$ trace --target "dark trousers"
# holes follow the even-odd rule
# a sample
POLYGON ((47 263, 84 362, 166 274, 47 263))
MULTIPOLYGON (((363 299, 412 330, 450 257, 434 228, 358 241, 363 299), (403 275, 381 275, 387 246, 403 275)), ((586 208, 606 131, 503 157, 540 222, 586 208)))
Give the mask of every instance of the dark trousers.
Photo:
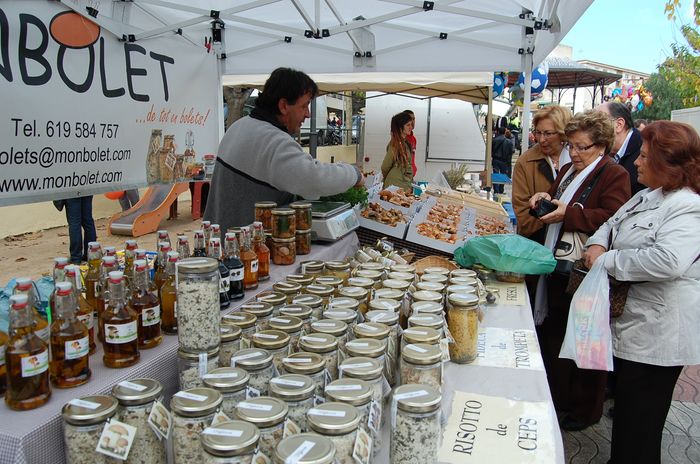
POLYGON ((123 195, 119 200, 120 205, 123 212, 133 207, 138 202, 140 198, 138 189, 132 189, 124 191, 123 195))
POLYGON ((92 196, 86 196, 66 200, 65 209, 69 232, 69 239, 70 259, 71 263, 78 264, 87 259, 87 253, 88 243, 96 240, 96 231, 94 221, 92 215, 92 196))
POLYGON ((662 433, 671 402, 675 384, 682 370, 682 366, 665 367, 645 364, 614 357, 617 380, 615 406, 611 445, 611 463, 618 464, 630 463, 641 464, 660 464, 660 454, 662 433))
POLYGON ((596 423, 602 416, 606 382, 608 372, 588 369, 579 369, 572 360, 558 358, 565 334, 571 300, 571 296, 564 292, 569 277, 553 274, 548 279, 548 288, 549 310, 548 316, 541 326, 537 327, 537 332, 554 405, 557 410, 567 412, 571 418, 589 424, 596 423))
MULTIPOLYGON (((502 160, 492 159, 492 167, 494 173, 500 173, 505 174, 509 177, 511 177, 511 171, 512 169, 510 164, 502 160)), ((504 193, 504 186, 501 184, 497 185, 494 185, 494 193, 504 193)))

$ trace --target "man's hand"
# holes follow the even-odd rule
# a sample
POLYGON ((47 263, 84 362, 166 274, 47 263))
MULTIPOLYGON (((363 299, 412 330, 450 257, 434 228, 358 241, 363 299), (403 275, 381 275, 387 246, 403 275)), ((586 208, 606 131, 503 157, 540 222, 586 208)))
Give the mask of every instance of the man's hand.
POLYGON ((565 215, 567 205, 559 200, 555 199, 550 201, 554 204, 557 205, 557 209, 550 213, 541 217, 540 220, 546 224, 551 224, 556 223, 563 222, 565 215))
POLYGON ((590 270, 597 258, 607 251, 603 246, 597 245, 592 245, 583 253, 583 257, 586 267, 590 270))

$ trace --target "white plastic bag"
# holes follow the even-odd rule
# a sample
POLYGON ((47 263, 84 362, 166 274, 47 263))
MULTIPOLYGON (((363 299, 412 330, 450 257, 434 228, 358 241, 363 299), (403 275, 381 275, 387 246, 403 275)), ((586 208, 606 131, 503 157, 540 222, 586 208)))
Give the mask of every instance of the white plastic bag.
POLYGON ((592 268, 587 274, 574 294, 570 307, 565 337, 561 349, 559 357, 573 360, 579 368, 612 371, 613 363, 609 308, 609 287, 608 274, 604 267, 604 254, 595 261, 592 268))

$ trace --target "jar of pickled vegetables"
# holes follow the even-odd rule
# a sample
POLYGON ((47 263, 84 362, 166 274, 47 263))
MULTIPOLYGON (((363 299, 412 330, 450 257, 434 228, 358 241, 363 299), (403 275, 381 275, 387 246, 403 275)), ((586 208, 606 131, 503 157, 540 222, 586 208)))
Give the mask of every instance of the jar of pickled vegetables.
POLYGON ((272 210, 277 207, 277 203, 270 201, 264 201, 260 202, 257 202, 254 204, 255 208, 255 222, 261 222, 265 231, 271 231, 273 227, 272 210))
POLYGON ((272 262, 277 265, 290 265, 294 264, 296 257, 296 239, 294 235, 292 238, 273 238, 271 252, 272 258, 272 262))
POLYGON ((296 220, 295 211, 290 208, 276 208, 272 210, 272 233, 273 239, 295 239, 296 225, 296 220))
POLYGON ((311 250, 312 235, 311 230, 297 230, 295 235, 296 241, 296 251, 297 255, 305 255, 310 254, 311 250))
POLYGON ((296 221, 296 226, 297 230, 310 230, 312 227, 312 205, 310 202, 302 201, 298 201, 296 202, 290 203, 289 207, 293 210, 295 215, 296 221))

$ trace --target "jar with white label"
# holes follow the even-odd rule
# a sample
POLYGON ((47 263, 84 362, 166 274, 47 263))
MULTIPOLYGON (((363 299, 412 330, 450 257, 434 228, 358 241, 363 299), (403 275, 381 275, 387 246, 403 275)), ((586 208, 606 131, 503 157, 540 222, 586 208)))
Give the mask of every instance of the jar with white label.
POLYGON ((394 361, 393 367, 394 365, 395 367, 399 357, 400 350, 399 349, 399 314, 392 311, 387 311, 371 310, 365 316, 365 320, 372 323, 376 323, 387 326, 389 329, 389 334, 387 340, 387 355, 389 359, 394 361))
POLYGON ((479 299, 475 294, 452 293, 448 298, 450 308, 447 314, 447 323, 451 334, 454 339, 454 343, 449 344, 449 351, 451 360, 456 363, 470 363, 474 361, 478 354, 477 350, 478 344, 478 333, 479 323, 478 319, 479 305, 478 307, 479 299))
POLYGON ((417 273, 416 272, 416 266, 412 264, 395 264, 390 267, 391 272, 392 271, 399 272, 405 272, 413 274, 417 273))
POLYGON ((440 391, 442 387, 442 378, 443 374, 442 363, 442 351, 439 345, 417 344, 406 344, 402 351, 400 366, 401 385, 414 384, 431 385, 440 391))
POLYGON ((342 279, 344 284, 346 283, 348 278, 350 278, 350 263, 343 261, 327 261, 325 264, 325 276, 331 276, 342 279))
POLYGON ((279 399, 266 396, 262 396, 257 398, 251 398, 243 402, 239 403, 236 409, 236 418, 253 424, 258 427, 260 434, 260 438, 258 444, 258 451, 270 457, 274 452, 276 445, 283 439, 283 434, 284 422, 288 413, 288 408, 286 403, 279 399))
POLYGON ((395 416, 395 425, 392 429, 391 435, 390 464, 411 464, 415 463, 436 464, 442 431, 440 421, 441 393, 434 388, 426 385, 409 384, 396 388, 393 395, 393 412, 395 416))
POLYGON ((442 303, 435 302, 431 301, 416 301, 411 304, 411 315, 417 315, 423 313, 427 314, 444 315, 444 307, 442 303))
MULTIPOLYGON (((393 351, 389 353, 391 338, 389 337, 390 329, 385 323, 366 322, 361 324, 357 324, 354 329, 355 340, 360 340, 364 343, 366 340, 371 339, 381 342, 384 348, 386 356, 384 361, 385 367, 385 376, 390 385, 394 385, 396 378, 397 353, 398 353, 396 344, 391 347, 393 351)), ((353 349, 345 349, 349 356, 357 356, 357 355, 374 357, 365 353, 358 353, 356 348, 357 344, 353 342, 353 349), (354 350, 354 354, 350 353, 354 350)))
POLYGON ((304 305, 308 307, 312 310, 311 316, 314 320, 322 318, 322 313, 325 309, 322 297, 312 294, 307 293, 303 293, 298 295, 293 298, 293 305, 299 304, 304 305))
POLYGON ((336 337, 332 335, 324 333, 313 333, 309 335, 305 335, 300 338, 299 346, 301 350, 308 352, 320 354, 324 358, 325 364, 325 368, 328 372, 329 377, 333 380, 338 379, 338 342, 336 337))
POLYGON ((416 290, 424 290, 431 291, 443 294, 445 293, 446 285, 442 283, 430 281, 421 281, 415 284, 416 290))
MULTIPOLYGON (((368 262, 365 262, 360 264, 359 269, 366 270, 373 270, 380 271, 386 274, 386 269, 384 265, 384 264, 378 262, 372 261, 368 262)), ((381 258, 381 254, 377 252, 376 252, 376 250, 370 250, 370 252, 374 251, 376 254, 377 253, 378 257, 381 258)))
POLYGON ((438 266, 434 266, 432 267, 428 267, 423 270, 424 275, 429 274, 436 274, 445 276, 449 276, 450 272, 451 271, 447 268, 438 266))
POLYGON ((285 373, 292 374, 300 374, 311 378, 315 386, 314 394, 322 398, 325 384, 325 360, 320 354, 302 351, 291 354, 283 360, 283 369, 285 373))
POLYGON ((181 350, 193 353, 205 352, 218 347, 220 342, 219 275, 217 259, 199 257, 180 260, 177 264, 177 305, 178 339, 181 350))
POLYGON ((361 356, 346 358, 340 365, 340 370, 341 378, 350 378, 363 380, 370 384, 372 388, 372 399, 381 406, 384 396, 384 387, 383 364, 379 359, 361 356))
POLYGON ((302 320, 296 316, 279 315, 271 318, 269 323, 270 329, 284 332, 290 336, 289 347, 290 352, 294 352, 298 351, 298 344, 303 324, 302 320))
POLYGON ((358 313, 360 303, 357 299, 349 297, 344 296, 340 296, 332 299, 329 303, 328 310, 341 309, 346 309, 351 310, 355 313, 358 313))
POLYGON ((202 376, 215 369, 219 366, 219 348, 200 353, 192 353, 181 350, 178 350, 178 363, 179 385, 180 390, 186 390, 192 388, 203 387, 202 376))
POLYGON ((312 335, 315 333, 320 333, 333 335, 337 340, 339 349, 344 352, 345 347, 348 337, 348 325, 343 321, 331 319, 321 319, 321 320, 312 322, 311 327, 312 335))
POLYGON ((282 331, 269 329, 255 333, 252 337, 252 343, 253 347, 263 349, 269 352, 273 358, 273 364, 279 374, 282 368, 282 359, 289 354, 290 335, 282 331))
POLYGON ((95 451, 106 422, 117 413, 118 401, 113 397, 105 395, 94 395, 72 400, 62 407, 64 445, 66 460, 69 464, 106 464, 115 460, 95 451))
POLYGON ((241 349, 249 348, 251 343, 250 337, 255 333, 257 329, 256 325, 257 321, 257 317, 255 315, 245 311, 238 311, 222 316, 221 323, 225 325, 228 324, 238 326, 241 330, 241 336, 240 341, 241 349))
POLYGON ((301 304, 292 304, 283 306, 280 310, 280 315, 285 316, 289 316, 299 318, 302 322, 302 327, 307 333, 310 329, 312 310, 311 308, 305 305, 301 304))
POLYGON ((329 286, 334 289, 333 296, 338 296, 338 291, 344 284, 345 280, 339 277, 332 275, 327 275, 323 276, 319 276, 315 278, 314 283, 315 284, 329 286))
POLYGON ((348 279, 347 284, 344 288, 358 287, 367 291, 366 295, 356 293, 348 293, 348 291, 343 291, 343 288, 339 293, 340 296, 346 296, 351 297, 357 299, 362 303, 363 295, 366 299, 365 303, 368 303, 373 296, 375 281, 371 279, 363 277, 352 277, 348 279))
POLYGON ((353 406, 348 404, 337 402, 327 402, 309 410, 307 417, 310 430, 328 438, 332 441, 336 449, 335 462, 338 464, 355 464, 355 460, 352 456, 360 420, 360 415, 357 409, 353 406))
POLYGON ((444 331, 445 320, 443 316, 434 314, 421 313, 411 316, 408 320, 408 327, 429 327, 439 331, 443 337, 444 331))
POLYGON ((335 464, 335 447, 330 439, 313 433, 303 433, 290 436, 284 439, 277 445, 273 458, 274 464, 287 464, 291 463, 300 464, 335 464))
POLYGON ((240 311, 249 313, 256 316, 256 331, 269 330, 269 320, 272 316, 274 310, 274 306, 270 302, 256 301, 242 304, 240 307, 240 311))
POLYGON ((241 349, 241 339, 242 329, 236 325, 223 323, 222 319, 221 330, 221 340, 219 358, 219 367, 226 367, 230 366, 230 359, 233 354, 241 349))
POLYGON ((440 274, 436 274, 424 273, 421 277, 421 282, 429 282, 438 283, 443 285, 447 285, 449 279, 447 275, 440 274))
POLYGON ((404 292, 404 293, 408 291, 409 287, 411 286, 411 282, 406 281, 402 280, 392 279, 385 279, 382 284, 383 288, 389 288, 397 290, 404 292))
POLYGON ((387 277, 384 272, 377 270, 357 269, 354 274, 354 277, 358 277, 370 279, 374 282, 373 287, 376 290, 382 288, 382 280, 387 277))
POLYGON ((403 303, 405 292, 397 289, 389 288, 382 288, 375 291, 374 295, 374 299, 386 299, 395 301, 399 303, 403 303))
POLYGON ((387 277, 388 279, 404 281, 411 283, 413 283, 415 279, 415 275, 411 273, 402 272, 398 271, 392 271, 388 273, 387 277))
POLYGON ((172 415, 171 439, 174 464, 188 464, 199 461, 201 454, 200 434, 211 424, 215 413, 220 407, 223 400, 221 393, 213 389, 202 387, 177 392, 172 398, 170 404, 172 415))
POLYGON ((256 426, 247 422, 236 420, 231 420, 205 428, 200 436, 202 452, 201 464, 252 464, 260 434, 256 426))
POLYGON ((287 418, 293 422, 304 432, 308 430, 306 417, 306 413, 314 406, 314 397, 316 386, 313 380, 309 377, 305 375, 295 374, 286 374, 272 379, 270 386, 270 396, 283 400, 287 404, 288 410, 287 418))
POLYGON ((398 314, 400 310, 401 306, 400 302, 395 300, 384 298, 376 298, 369 301, 369 311, 386 311, 398 314))
POLYGON ((402 332, 401 345, 401 351, 408 344, 417 344, 440 345, 441 334, 435 329, 426 327, 413 327, 406 329, 402 332))
MULTIPOLYGON (((323 318, 327 320, 333 320, 342 322, 346 324, 348 333, 356 325, 358 317, 358 313, 354 310, 350 308, 331 306, 328 310, 323 313, 323 318)), ((344 351, 344 345, 346 340, 344 340, 339 345, 340 349, 344 351)))
POLYGON ((275 292, 285 295, 285 300, 284 304, 291 304, 294 296, 300 293, 302 285, 298 283, 284 281, 280 281, 273 284, 273 288, 275 292))
MULTIPOLYGON (((330 298, 334 295, 334 288, 330 286, 317 284, 315 283, 306 287, 306 293, 317 296, 321 298, 322 302, 322 308, 326 309, 330 298)), ((297 299, 293 301, 298 302, 297 299)), ((307 302, 303 304, 308 304, 307 302)))
MULTIPOLYGON (((382 367, 382 381, 387 382, 387 390, 389 386, 388 381, 386 377, 387 373, 386 358, 386 343, 383 341, 367 338, 357 338, 346 343, 346 352, 349 357, 365 357, 375 359, 382 367)), ((380 388, 384 388, 382 383, 380 388)))
MULTIPOLYGON (((368 302, 370 298, 370 289, 354 286, 347 286, 341 288, 339 291, 339 297, 333 301, 337 300, 350 299, 357 300, 358 304, 356 311, 360 314, 364 315, 368 309, 368 302)), ((350 279, 356 279, 355 277, 350 279)), ((338 303, 334 304, 337 306, 338 303)))
POLYGON ((248 348, 240 351, 234 354, 231 359, 231 367, 238 367, 244 369, 249 375, 248 387, 253 396, 258 395, 267 395, 270 380, 274 377, 274 369, 272 359, 272 354, 266 350, 257 348, 248 348))
POLYGON ((263 302, 271 304, 273 309, 272 314, 273 316, 279 314, 279 311, 283 305, 287 304, 288 300, 288 296, 284 293, 277 291, 272 291, 269 290, 258 293, 255 298, 257 302, 263 302))
POLYGON ((301 262, 301 270, 302 274, 304 274, 316 276, 321 275, 324 271, 325 267, 325 263, 322 261, 313 260, 301 262))
POLYGON ((249 380, 249 375, 244 369, 232 367, 223 367, 214 369, 203 376, 202 379, 204 386, 219 391, 222 395, 223 399, 221 409, 229 418, 234 417, 235 408, 239 402, 246 400, 246 390, 249 380))
POLYGON ((286 282, 291 282, 298 283, 302 285, 302 289, 309 285, 313 283, 315 276, 301 273, 302 274, 288 274, 285 278, 286 282))
POLYGON ((149 424, 148 419, 156 400, 162 401, 163 386, 157 380, 146 378, 141 378, 121 382, 113 387, 112 394, 118 401, 117 420, 137 428, 136 434, 127 459, 125 463, 130 464, 143 463, 166 464, 166 454, 165 441, 162 441, 149 424))
POLYGON ((345 403, 356 407, 360 415, 360 422, 359 426, 367 431, 372 436, 372 456, 375 457, 381 448, 381 440, 380 418, 378 414, 382 411, 377 403, 373 403, 373 389, 371 384, 361 379, 345 378, 331 382, 325 389, 327 401, 333 401, 345 403))
POLYGON ((470 293, 474 294, 478 296, 478 290, 476 284, 474 286, 466 284, 458 283, 451 283, 446 289, 446 293, 448 296, 453 293, 470 293))

